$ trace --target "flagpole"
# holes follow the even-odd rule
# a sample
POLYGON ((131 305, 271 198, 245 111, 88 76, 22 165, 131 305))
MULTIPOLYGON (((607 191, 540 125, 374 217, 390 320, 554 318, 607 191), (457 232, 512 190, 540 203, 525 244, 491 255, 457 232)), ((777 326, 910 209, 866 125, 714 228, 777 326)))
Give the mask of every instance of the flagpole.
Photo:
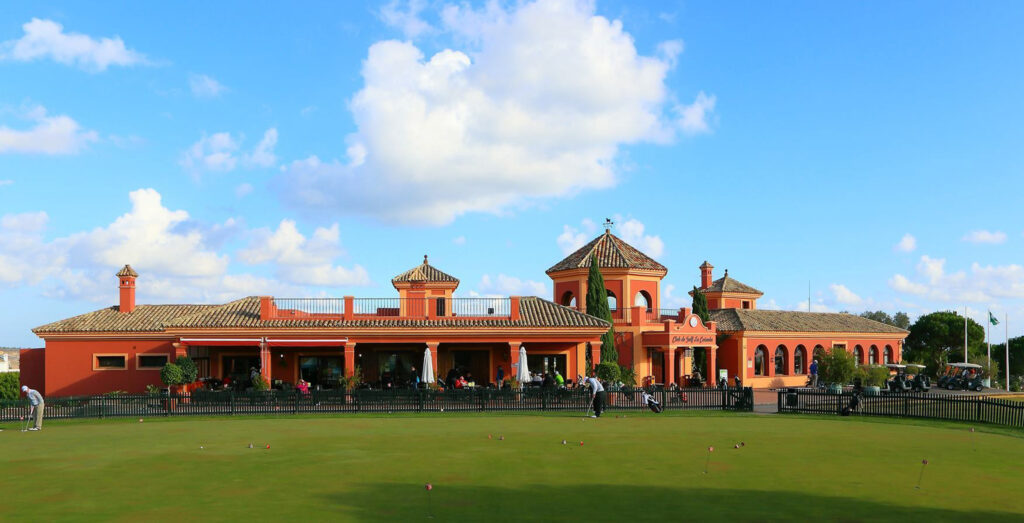
POLYGON ((991 320, 993 317, 990 310, 988 311, 989 319, 987 326, 987 333, 986 335, 987 341, 988 374, 990 381, 992 377, 991 370, 991 344, 990 329, 992 322, 991 320))
POLYGON ((964 325, 964 363, 968 362, 968 333, 967 310, 967 306, 965 306, 964 325))
POLYGON ((1008 311, 1005 317, 1004 324, 1006 335, 1005 355, 1006 357, 1006 391, 1009 392, 1010 390, 1010 369, 1009 348, 1008 325, 1008 311))

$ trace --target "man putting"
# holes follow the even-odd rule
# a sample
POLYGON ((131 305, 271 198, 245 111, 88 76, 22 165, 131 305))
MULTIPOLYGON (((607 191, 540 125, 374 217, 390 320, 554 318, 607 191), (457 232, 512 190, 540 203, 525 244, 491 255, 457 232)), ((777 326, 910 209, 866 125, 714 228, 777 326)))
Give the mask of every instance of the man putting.
POLYGON ((45 403, 43 398, 39 392, 26 386, 22 386, 22 391, 30 401, 31 407, 29 415, 31 419, 34 412, 35 418, 34 426, 27 430, 39 431, 42 427, 42 420, 45 403))
POLYGON ((589 417, 594 418, 599 418, 603 412, 605 391, 599 380, 596 377, 592 376, 584 379, 584 386, 590 387, 592 395, 592 404, 594 413, 589 417))

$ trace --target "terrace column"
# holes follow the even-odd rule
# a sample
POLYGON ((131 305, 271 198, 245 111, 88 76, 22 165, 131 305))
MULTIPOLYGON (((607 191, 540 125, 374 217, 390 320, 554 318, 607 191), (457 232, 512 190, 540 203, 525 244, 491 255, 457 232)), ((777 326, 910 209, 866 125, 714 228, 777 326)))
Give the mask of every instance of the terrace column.
POLYGON ((665 372, 666 370, 665 383, 666 387, 673 383, 676 383, 676 376, 675 363, 676 349, 673 347, 667 347, 665 354, 665 372))
POLYGON ((596 367, 600 362, 602 341, 599 340, 590 342, 591 348, 591 355, 592 369, 596 369, 596 367))
POLYGON ((515 379, 518 375, 519 352, 522 342, 518 341, 510 341, 509 344, 509 363, 510 361, 508 378, 515 379))
POLYGON ((266 341, 261 341, 259 354, 260 358, 260 373, 268 385, 271 383, 271 364, 270 349, 266 341))
POLYGON ((430 349, 431 357, 431 363, 433 367, 434 376, 436 381, 439 376, 438 361, 438 350, 439 342, 431 342, 426 342, 426 347, 430 349))
POLYGON ((356 343, 352 342, 347 342, 344 347, 344 369, 346 377, 353 377, 356 363, 355 360, 355 353, 356 343))
POLYGON ((716 347, 707 347, 707 383, 712 386, 717 382, 717 371, 716 358, 717 352, 716 347))

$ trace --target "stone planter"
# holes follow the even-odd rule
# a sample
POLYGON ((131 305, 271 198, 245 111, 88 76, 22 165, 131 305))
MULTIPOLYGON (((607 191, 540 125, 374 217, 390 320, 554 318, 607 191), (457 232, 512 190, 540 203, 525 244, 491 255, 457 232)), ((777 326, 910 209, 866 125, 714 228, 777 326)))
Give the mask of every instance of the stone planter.
POLYGON ((842 386, 834 384, 828 386, 828 389, 827 389, 829 393, 837 394, 842 393, 842 386))
POLYGON ((867 386, 863 388, 863 396, 881 396, 881 391, 880 387, 876 386, 867 386))

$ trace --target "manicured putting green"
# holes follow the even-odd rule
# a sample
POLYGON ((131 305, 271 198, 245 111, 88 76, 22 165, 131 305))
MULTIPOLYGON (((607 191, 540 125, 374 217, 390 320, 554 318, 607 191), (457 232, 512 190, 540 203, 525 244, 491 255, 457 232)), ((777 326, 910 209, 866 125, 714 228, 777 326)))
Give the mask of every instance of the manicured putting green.
POLYGON ((967 426, 862 421, 854 419, 721 414, 675 415, 667 414, 581 420, 581 416, 418 416, 197 419, 49 422, 41 433, 22 433, 11 423, 0 436, 0 488, 7 494, 0 508, 0 520, 237 521, 244 518, 263 521, 413 521, 426 519, 431 508, 438 521, 563 521, 804 520, 1021 520, 1024 516, 1024 440, 1019 433, 971 432, 967 426), (926 459, 921 487, 914 488, 926 459), (714 447, 705 475, 709 445, 714 447), (428 506, 427 482, 433 485, 428 506))

